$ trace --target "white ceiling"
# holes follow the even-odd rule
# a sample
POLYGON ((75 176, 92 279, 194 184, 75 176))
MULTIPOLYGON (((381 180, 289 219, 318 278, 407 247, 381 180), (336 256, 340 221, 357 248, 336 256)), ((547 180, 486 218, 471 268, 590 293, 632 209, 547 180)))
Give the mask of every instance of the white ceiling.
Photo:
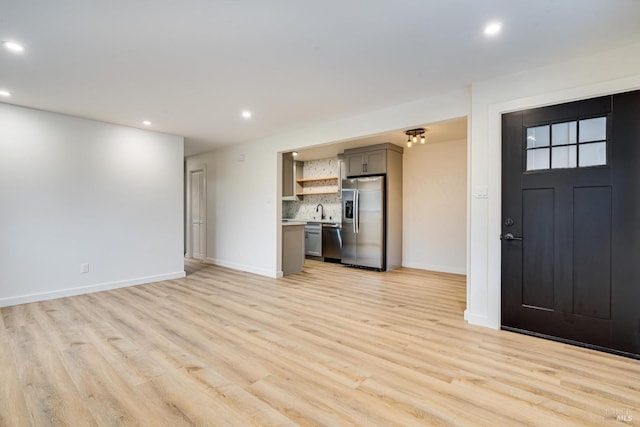
POLYGON ((0 50, 0 87, 14 92, 6 102, 136 127, 145 119, 153 121, 153 130, 186 136, 186 154, 278 134, 282 131, 370 111, 452 90, 496 75, 512 73, 588 53, 636 42, 640 39, 640 0, 482 0, 323 0, 135 0, 87 1, 69 0, 0 0, 0 39, 20 41, 27 50, 19 55, 0 50), (481 30, 491 19, 504 23, 501 35, 487 39, 481 30), (245 120, 239 116, 243 108, 253 111, 253 119, 245 120))

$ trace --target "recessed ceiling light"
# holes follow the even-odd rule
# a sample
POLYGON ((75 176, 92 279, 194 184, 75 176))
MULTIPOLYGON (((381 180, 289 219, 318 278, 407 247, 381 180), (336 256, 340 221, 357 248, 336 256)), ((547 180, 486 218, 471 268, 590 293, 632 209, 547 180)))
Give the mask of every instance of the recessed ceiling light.
POLYGON ((252 114, 250 111, 246 110, 245 109, 242 113, 242 117, 246 119, 247 119, 251 118, 252 114))
POLYGON ((500 32, 501 28, 502 25, 498 22, 492 22, 487 25, 484 30, 484 34, 490 36, 496 35, 500 32))
POLYGON ((19 53, 24 51, 24 47, 20 44, 15 42, 9 41, 3 41, 2 43, 6 49, 19 53))
POLYGON ((150 126, 152 123, 148 120, 144 120, 142 123, 146 126, 150 126))
POLYGON ((0 90, 0 96, 5 97, 9 97, 11 96, 11 92, 10 92, 6 90, 0 90))

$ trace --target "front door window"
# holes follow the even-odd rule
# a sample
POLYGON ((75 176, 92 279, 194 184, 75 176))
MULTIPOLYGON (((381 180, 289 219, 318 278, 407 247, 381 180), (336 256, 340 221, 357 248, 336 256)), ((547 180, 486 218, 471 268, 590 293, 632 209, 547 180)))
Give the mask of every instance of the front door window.
POLYGON ((606 116, 587 119, 534 126, 526 128, 526 170, 529 171, 583 167, 601 166, 607 164, 607 127, 606 116))

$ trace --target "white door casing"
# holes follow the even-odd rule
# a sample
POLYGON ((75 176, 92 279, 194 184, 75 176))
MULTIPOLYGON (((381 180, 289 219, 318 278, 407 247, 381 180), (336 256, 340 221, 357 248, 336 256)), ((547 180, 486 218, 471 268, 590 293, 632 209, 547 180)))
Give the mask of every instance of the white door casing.
POLYGON ((190 186, 189 191, 190 197, 189 208, 189 236, 190 238, 189 253, 192 258, 203 260, 206 258, 206 173, 204 169, 198 169, 189 171, 189 182, 190 186))

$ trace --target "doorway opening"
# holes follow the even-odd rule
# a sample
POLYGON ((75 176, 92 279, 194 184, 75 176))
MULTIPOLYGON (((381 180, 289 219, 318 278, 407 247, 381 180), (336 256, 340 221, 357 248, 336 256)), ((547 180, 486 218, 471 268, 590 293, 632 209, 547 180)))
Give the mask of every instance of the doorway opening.
POLYGON ((206 257, 207 235, 207 228, 206 207, 207 203, 206 188, 206 167, 201 168, 188 171, 188 193, 189 199, 187 203, 188 232, 187 235, 187 257, 205 261, 206 257))

